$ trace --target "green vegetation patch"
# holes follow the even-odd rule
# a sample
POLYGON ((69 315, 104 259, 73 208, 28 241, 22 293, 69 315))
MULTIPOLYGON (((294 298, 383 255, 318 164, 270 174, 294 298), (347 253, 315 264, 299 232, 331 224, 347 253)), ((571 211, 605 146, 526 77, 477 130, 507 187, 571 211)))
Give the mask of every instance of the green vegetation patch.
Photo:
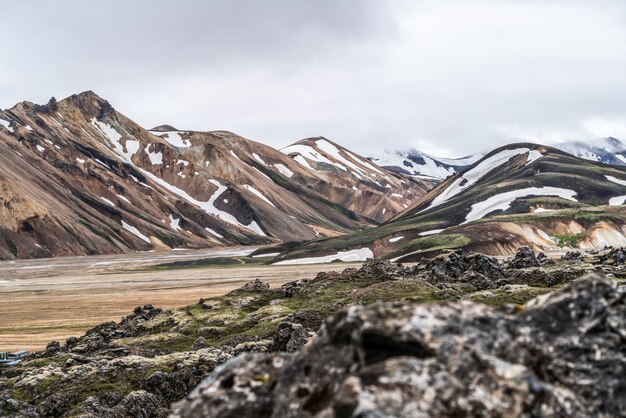
POLYGON ((556 241, 557 246, 561 248, 566 247, 577 247, 578 242, 586 236, 586 233, 582 232, 575 234, 555 234, 554 237, 556 241))
POLYGON ((227 267, 256 266, 264 264, 273 259, 273 257, 211 257, 213 258, 208 258, 193 260, 186 260, 160 264, 135 269, 132 271, 158 271, 165 270, 188 269, 215 267, 227 267))
POLYGON ((462 234, 438 234, 436 235, 421 237, 413 240, 406 245, 390 253, 385 256, 386 259, 392 259, 396 257, 410 253, 422 252, 449 249, 459 248, 469 244, 472 241, 468 237, 462 234))

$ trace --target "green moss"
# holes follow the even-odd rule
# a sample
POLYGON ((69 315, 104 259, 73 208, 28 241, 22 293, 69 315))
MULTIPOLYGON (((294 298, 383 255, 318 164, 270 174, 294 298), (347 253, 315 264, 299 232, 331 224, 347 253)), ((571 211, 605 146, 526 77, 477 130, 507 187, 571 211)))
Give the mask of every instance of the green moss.
POLYGON ((386 259, 392 259, 402 255, 406 255, 410 253, 432 251, 446 249, 452 249, 462 247, 472 242, 469 238, 462 234, 438 234, 436 235, 421 237, 413 240, 406 245, 390 253, 385 256, 386 259))
POLYGON ((587 235, 583 232, 575 234, 555 234, 554 236, 557 242, 557 246, 561 248, 566 247, 577 247, 578 242, 587 235))
POLYGON ((466 298, 471 301, 497 307, 507 304, 513 304, 522 305, 534 298, 543 294, 554 291, 556 287, 551 288, 522 286, 512 286, 509 288, 503 288, 492 290, 481 291, 467 295, 466 298))

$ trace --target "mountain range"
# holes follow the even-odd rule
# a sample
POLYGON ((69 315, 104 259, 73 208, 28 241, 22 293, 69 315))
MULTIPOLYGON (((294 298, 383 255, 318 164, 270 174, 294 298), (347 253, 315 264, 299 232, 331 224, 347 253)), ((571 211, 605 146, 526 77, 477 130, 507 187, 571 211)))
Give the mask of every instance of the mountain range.
POLYGON ((384 169, 364 158, 324 138, 305 139, 281 151, 226 131, 201 132, 180 130, 168 125, 144 129, 92 92, 84 92, 57 102, 53 97, 45 106, 23 101, 0 115, 0 259, 99 254, 234 245, 258 245, 286 241, 301 241, 342 234, 376 225, 398 214, 431 188, 434 183, 384 169))
MULTIPOLYGON (((413 149, 408 150, 386 151, 377 156, 370 157, 371 160, 391 171, 410 175, 421 178, 442 180, 458 172, 462 171, 483 157, 486 153, 477 153, 466 157, 455 159, 435 157, 413 149)), ((621 140, 611 137, 590 141, 570 141, 557 144, 553 146, 583 159, 614 165, 626 165, 626 146, 621 140)))
POLYGON ((622 205, 626 200, 626 167, 607 165, 577 157, 555 148, 527 143, 518 143, 499 148, 491 152, 461 172, 440 183, 405 211, 378 227, 341 237, 310 242, 285 252, 275 260, 280 264, 313 263, 334 260, 360 260, 372 257, 381 257, 399 261, 409 261, 449 248, 464 248, 494 255, 511 254, 517 247, 526 245, 538 250, 557 250, 562 247, 595 248, 626 245, 626 211, 622 205))
POLYGON ((146 130, 92 92, 84 92, 57 102, 53 97, 45 106, 24 101, 0 113, 0 259, 100 254, 242 245, 269 245, 273 252, 281 252, 274 262, 289 263, 362 260, 373 256, 405 261, 447 248, 465 247, 489 254, 508 254, 520 245, 529 245, 540 251, 567 246, 590 248, 626 244, 621 206, 626 199, 626 148, 618 139, 608 138, 593 142, 571 142, 552 147, 527 143, 511 144, 485 154, 477 154, 460 159, 440 159, 415 151, 387 153, 380 157, 365 158, 324 137, 305 138, 279 150, 226 131, 187 131, 166 124, 146 130))

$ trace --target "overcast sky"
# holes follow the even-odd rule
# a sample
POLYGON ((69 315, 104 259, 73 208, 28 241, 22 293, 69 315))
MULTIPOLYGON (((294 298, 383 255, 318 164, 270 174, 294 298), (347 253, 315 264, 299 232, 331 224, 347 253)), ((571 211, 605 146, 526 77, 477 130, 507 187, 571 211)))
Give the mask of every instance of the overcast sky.
POLYGON ((461 156, 522 139, 548 144, 573 139, 590 139, 612 135, 626 139, 626 3, 622 0, 426 1, 340 0, 176 0, 111 0, 105 1, 63 0, 0 0, 0 107, 7 108, 22 100, 44 103, 52 96, 59 98, 91 89, 146 128, 165 123, 184 129, 206 130, 225 129, 279 148, 304 137, 323 135, 367 156, 384 149, 414 148, 445 157, 461 156))

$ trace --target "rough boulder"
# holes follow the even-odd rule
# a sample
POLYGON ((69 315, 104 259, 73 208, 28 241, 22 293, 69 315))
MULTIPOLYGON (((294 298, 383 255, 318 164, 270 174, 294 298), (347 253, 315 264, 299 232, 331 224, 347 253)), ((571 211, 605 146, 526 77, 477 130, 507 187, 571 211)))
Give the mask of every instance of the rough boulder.
POLYGON ((469 416, 622 416, 626 411, 626 289, 606 279, 593 275, 570 283, 557 292, 534 299, 523 308, 497 309, 466 301, 438 304, 376 303, 370 306, 354 306, 328 320, 321 334, 299 352, 292 354, 245 354, 219 368, 183 401, 174 406, 172 417, 229 417, 252 416, 262 417, 469 416))

